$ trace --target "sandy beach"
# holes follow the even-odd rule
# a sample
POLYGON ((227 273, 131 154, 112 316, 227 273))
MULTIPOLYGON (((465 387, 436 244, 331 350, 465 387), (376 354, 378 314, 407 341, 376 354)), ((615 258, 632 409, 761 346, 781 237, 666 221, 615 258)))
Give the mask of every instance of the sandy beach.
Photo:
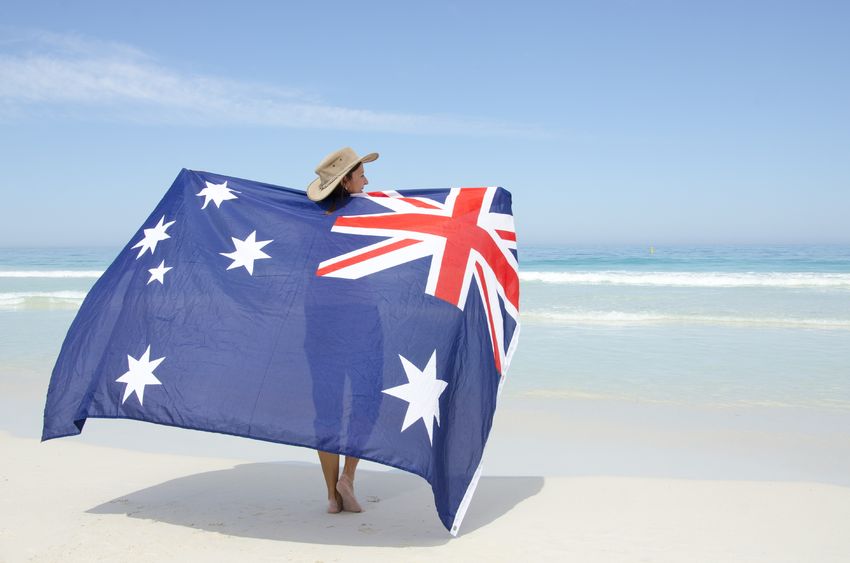
MULTIPOLYGON (((312 451, 128 421, 90 421, 82 436, 41 443, 35 438, 0 432, 4 457, 0 479, 0 561, 229 561, 239 558, 252 561, 386 561, 439 559, 451 561, 567 560, 591 562, 648 561, 844 562, 850 558, 850 487, 832 483, 826 473, 821 481, 627 476, 631 474, 664 475, 660 468, 672 461, 671 474, 746 474, 743 467, 757 462, 740 453, 724 467, 720 450, 709 451, 723 434, 688 428, 671 435, 665 445, 655 430, 655 455, 634 449, 623 452, 634 461, 618 475, 606 476, 591 466, 624 449, 600 428, 586 434, 598 452, 585 451, 571 436, 574 474, 557 469, 564 460, 542 458, 542 447, 532 440, 523 447, 515 438, 532 427, 544 428, 549 412, 532 419, 516 399, 503 412, 490 453, 491 471, 485 473, 458 538, 451 538, 437 520, 429 486, 418 477, 364 462, 358 474, 357 490, 366 508, 362 514, 325 515, 319 471, 312 451), (708 468, 681 443, 688 434, 705 456, 718 459, 715 469, 708 468), (185 445, 185 454, 156 451, 156 441, 178 450, 185 445), (525 474, 535 459, 540 458, 540 474, 525 474), (210 453, 217 448, 233 457, 213 457, 210 453), (123 436, 131 449, 118 446, 123 436), (523 466, 511 450, 526 458, 523 466)), ((768 459, 780 436, 761 435, 766 447, 751 454, 777 466, 791 466, 780 458, 768 459)), ((640 448, 640 428, 629 434, 619 433, 620 437, 640 448)), ((787 443, 784 451, 790 459, 803 450, 787 443)), ((658 424, 666 424, 664 411, 653 405, 658 424)), ((583 414, 574 409, 571 425, 581 425, 583 414)), ((844 469, 847 453, 839 451, 836 466, 844 469)), ((752 447, 740 442, 726 452, 742 451, 752 447)), ((553 413, 565 404, 552 404, 553 413)), ((634 417, 646 419, 646 410, 634 417)))

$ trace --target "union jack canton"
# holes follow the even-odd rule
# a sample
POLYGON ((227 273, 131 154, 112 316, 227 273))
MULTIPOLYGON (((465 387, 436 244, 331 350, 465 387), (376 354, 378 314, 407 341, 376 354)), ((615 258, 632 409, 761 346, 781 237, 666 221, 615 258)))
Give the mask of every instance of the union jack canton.
POLYGON ((519 282, 513 214, 491 211, 499 187, 451 188, 444 203, 424 197, 404 196, 395 190, 354 195, 370 198, 391 212, 357 216, 349 215, 338 217, 332 228, 332 232, 388 237, 384 240, 322 262, 316 273, 321 276, 355 279, 425 257, 431 257, 425 292, 450 303, 463 310, 467 300, 467 295, 473 279, 483 301, 496 369, 500 374, 507 372, 505 338, 505 313, 516 323, 519 309, 519 282))

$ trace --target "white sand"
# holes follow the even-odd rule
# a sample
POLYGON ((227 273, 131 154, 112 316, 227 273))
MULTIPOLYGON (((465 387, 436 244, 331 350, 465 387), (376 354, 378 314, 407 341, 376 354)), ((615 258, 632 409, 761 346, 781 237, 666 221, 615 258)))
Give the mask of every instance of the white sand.
POLYGON ((83 438, 66 438, 45 443, 0 432, 0 561, 346 561, 477 560, 500 561, 697 561, 850 562, 850 487, 800 482, 718 481, 613 477, 484 477, 459 537, 454 539, 439 525, 428 485, 417 477, 398 472, 359 471, 357 489, 367 511, 361 514, 324 515, 319 466, 301 462, 261 463, 142 452, 86 444, 83 438))

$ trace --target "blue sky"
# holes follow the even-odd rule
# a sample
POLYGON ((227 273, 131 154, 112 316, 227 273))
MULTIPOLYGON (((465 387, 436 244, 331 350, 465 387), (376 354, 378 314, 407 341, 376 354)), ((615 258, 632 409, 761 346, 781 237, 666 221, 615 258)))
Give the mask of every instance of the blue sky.
POLYGON ((670 1, 339 3, 252 2, 232 3, 147 1, 143 3, 5 1, 0 30, 0 245, 122 245, 132 236, 183 166, 304 189, 324 154, 348 144, 361 153, 378 150, 382 158, 367 168, 371 189, 501 185, 512 191, 520 243, 636 244, 850 243, 850 56, 850 2, 678 2, 670 1))

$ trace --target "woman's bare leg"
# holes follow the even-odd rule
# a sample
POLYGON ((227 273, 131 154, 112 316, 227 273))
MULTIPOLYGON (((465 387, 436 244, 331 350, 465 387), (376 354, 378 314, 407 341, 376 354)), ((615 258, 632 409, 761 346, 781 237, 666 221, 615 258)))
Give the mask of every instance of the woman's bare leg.
MULTIPOLYGON (((327 511, 330 513, 337 513, 341 511, 343 507, 343 498, 337 490, 336 486, 339 479, 339 455, 327 452, 318 451, 321 466, 327 489, 328 497, 328 507, 327 511)), ((346 467, 348 465, 346 459, 346 467)))
POLYGON ((346 456, 342 475, 338 479, 335 489, 342 497, 342 506, 344 510, 352 512, 359 512, 363 511, 354 494, 354 478, 357 465, 359 462, 359 458, 346 456))

